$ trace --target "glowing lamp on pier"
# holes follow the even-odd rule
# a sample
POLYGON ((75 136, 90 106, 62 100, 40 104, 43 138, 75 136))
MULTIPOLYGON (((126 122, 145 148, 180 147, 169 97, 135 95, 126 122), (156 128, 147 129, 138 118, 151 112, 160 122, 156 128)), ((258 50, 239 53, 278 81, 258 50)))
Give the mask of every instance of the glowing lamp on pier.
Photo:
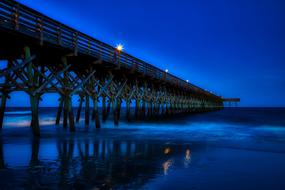
POLYGON ((189 83, 189 80, 186 80, 187 83, 189 83))
POLYGON ((168 69, 165 69, 165 72, 168 73, 168 69))
POLYGON ((118 44, 116 47, 116 48, 119 52, 123 51, 124 48, 122 44, 118 44))

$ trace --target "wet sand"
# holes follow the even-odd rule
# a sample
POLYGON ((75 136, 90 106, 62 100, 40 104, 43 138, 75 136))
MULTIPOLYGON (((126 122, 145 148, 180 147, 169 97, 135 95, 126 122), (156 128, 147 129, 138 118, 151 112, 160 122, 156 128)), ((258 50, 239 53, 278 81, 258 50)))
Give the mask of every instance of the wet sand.
POLYGON ((30 113, 13 110, 5 118, 5 124, 0 137, 0 189, 116 189, 285 189, 285 123, 283 117, 285 109, 234 109, 202 114, 197 114, 176 119, 142 122, 130 122, 122 121, 118 127, 114 127, 111 119, 102 125, 102 129, 95 129, 91 122, 89 129, 85 129, 82 121, 79 126, 76 133, 72 134, 58 126, 53 125, 55 112, 51 109, 42 111, 41 121, 46 124, 41 126, 42 135, 40 139, 32 137, 30 129, 27 125, 30 113))

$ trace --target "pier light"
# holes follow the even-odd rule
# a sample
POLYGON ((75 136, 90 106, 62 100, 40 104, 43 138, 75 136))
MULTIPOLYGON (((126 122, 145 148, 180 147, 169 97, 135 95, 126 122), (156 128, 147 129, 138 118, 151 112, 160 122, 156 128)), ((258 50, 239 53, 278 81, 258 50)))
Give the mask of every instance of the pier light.
POLYGON ((164 149, 164 154, 169 154, 171 151, 172 150, 168 147, 164 149))
POLYGON ((120 53, 124 48, 122 44, 117 44, 116 48, 120 53))
POLYGON ((168 69, 165 69, 165 72, 168 73, 168 69))
POLYGON ((189 83, 189 80, 186 80, 187 83, 189 83))

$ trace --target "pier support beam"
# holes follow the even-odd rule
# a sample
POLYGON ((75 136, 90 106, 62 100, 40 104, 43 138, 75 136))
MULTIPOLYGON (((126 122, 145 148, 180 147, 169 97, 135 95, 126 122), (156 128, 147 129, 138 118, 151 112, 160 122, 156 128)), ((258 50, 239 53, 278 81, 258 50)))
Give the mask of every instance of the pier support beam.
POLYGON ((0 136, 0 170, 3 169, 5 169, 4 152, 4 148, 3 150, 4 144, 3 143, 2 136, 0 136))
MULTIPOLYGON (((64 101, 64 108, 63 106, 64 113, 63 124, 63 128, 67 129, 69 122, 69 128, 71 132, 74 132, 75 130, 74 116, 73 112, 72 103, 72 90, 74 87, 74 86, 70 72, 67 71, 69 70, 65 70, 62 82, 63 84, 62 89, 63 87, 63 92, 62 96, 64 101)), ((63 65, 64 68, 68 68, 67 57, 62 57, 62 61, 63 65)))
POLYGON ((122 100, 123 99, 119 98, 117 100, 117 118, 118 122, 120 120, 121 108, 122 100))
POLYGON ((139 116, 140 102, 138 98, 136 98, 135 101, 135 116, 138 120, 139 116))
POLYGON ((59 125, 62 112, 63 108, 63 98, 61 98, 63 97, 59 98, 59 103, 60 101, 58 108, 56 118, 56 125, 59 125))
POLYGON ((118 102, 115 98, 111 98, 113 111, 113 116, 114 124, 117 125, 118 125, 119 121, 118 120, 118 107, 117 102, 118 102))
POLYGON ((71 96, 68 96, 67 99, 67 105, 68 111, 69 123, 70 131, 73 132, 75 131, 74 114, 73 113, 72 103, 72 99, 71 96))
POLYGON ((85 126, 88 127, 89 123, 89 119, 90 121, 89 116, 90 116, 89 109, 90 104, 89 100, 89 96, 87 94, 85 97, 85 126))
POLYGON ((97 97, 94 97, 92 98, 93 102, 93 110, 92 117, 94 118, 95 122, 95 126, 96 128, 100 128, 99 112, 98 109, 98 102, 97 97))
POLYGON ((3 127, 4 114, 6 107, 6 100, 8 95, 6 93, 2 93, 1 97, 1 101, 0 114, 0 131, 3 127))
POLYGON ((10 89, 12 85, 11 84, 12 80, 11 75, 11 70, 10 70, 12 66, 11 63, 10 59, 7 64, 7 70, 6 74, 2 72, 0 76, 0 77, 3 76, 5 77, 4 83, 5 81, 3 88, 1 90, 1 96, 0 119, 0 131, 3 127, 4 114, 5 112, 6 106, 6 102, 7 98, 10 98, 9 95, 11 89, 10 89))
POLYGON ((108 99, 107 103, 108 101, 107 105, 106 116, 105 114, 104 123, 106 121, 109 115, 111 106, 111 101, 109 97, 108 99))
POLYGON ((106 109, 106 97, 104 94, 102 97, 102 121, 105 121, 106 119, 107 110, 106 109))
POLYGON ((66 129, 67 129, 68 123, 68 108, 67 97, 64 97, 64 101, 63 114, 63 128, 66 129))
POLYGON ((146 105, 145 101, 146 100, 142 99, 141 113, 141 117, 144 118, 145 117, 146 105))
POLYGON ((130 106, 131 102, 130 99, 127 99, 126 102, 126 117, 127 121, 130 121, 130 106))
POLYGON ((78 95, 80 96, 79 102, 79 106, 77 112, 76 119, 76 123, 78 123, 80 119, 81 114, 82 106, 84 99, 85 98, 81 95, 78 95))
POLYGON ((39 162, 39 157, 40 143, 40 139, 36 137, 34 137, 32 141, 32 146, 31 150, 32 148, 31 155, 30 166, 34 166, 38 165, 40 161, 39 162))
MULTIPOLYGON (((31 126, 33 133, 36 136, 40 136, 39 119, 38 110, 40 95, 39 93, 33 93, 33 92, 38 84, 39 75, 38 75, 37 71, 34 70, 32 61, 29 61, 27 68, 28 81, 30 85, 30 89, 28 89, 28 92, 30 97, 31 115, 32 115, 31 126)), ((30 59, 31 57, 31 53, 30 48, 26 46, 25 48, 24 46, 24 56, 26 61, 30 59)))
POLYGON ((67 62, 67 58, 65 57, 61 57, 61 66, 63 66, 63 70, 58 70, 58 68, 54 69, 50 68, 49 69, 51 73, 51 77, 48 77, 47 82, 51 83, 58 93, 60 94, 59 105, 56 118, 56 124, 58 125, 60 122, 61 115, 63 110, 63 128, 66 129, 68 128, 68 124, 69 124, 69 128, 71 132, 75 132, 75 127, 73 110, 72 105, 72 91, 74 87, 74 79, 68 70, 70 67, 67 62), (54 85, 52 81, 53 78, 57 79, 57 85, 54 85), (63 77, 62 75, 63 72, 63 77))
POLYGON ((33 133, 36 136, 40 136, 39 119, 39 115, 38 111, 39 101, 40 96, 38 94, 34 96, 30 95, 31 114, 32 115, 31 126, 33 133))

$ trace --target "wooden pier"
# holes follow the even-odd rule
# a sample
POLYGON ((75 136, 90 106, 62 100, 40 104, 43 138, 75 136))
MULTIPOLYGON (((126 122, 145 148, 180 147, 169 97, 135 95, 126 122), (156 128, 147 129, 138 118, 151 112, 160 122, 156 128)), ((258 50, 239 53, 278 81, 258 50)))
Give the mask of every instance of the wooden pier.
POLYGON ((126 104, 126 118, 130 119, 132 114, 137 118, 153 117, 161 115, 172 115, 184 113, 212 111, 223 108, 223 102, 222 98, 130 55, 92 37, 75 30, 17 2, 8 0, 0 0, 0 59, 7 62, 7 68, 0 70, 1 83, 0 88, 1 96, 0 119, 0 128, 2 128, 6 102, 9 94, 15 91, 24 91, 29 95, 31 112, 32 113, 31 126, 34 135, 40 136, 39 115, 39 103, 45 93, 56 93, 60 95, 56 120, 56 124, 59 124, 62 118, 63 127, 73 132, 77 129, 75 124, 79 121, 83 105, 85 114, 85 123, 87 127, 93 119, 96 127, 100 129, 99 102, 102 107, 102 120, 105 121, 112 112, 115 126, 119 123, 122 103, 126 104), (79 97, 79 106, 76 114, 73 113, 72 97, 75 95, 79 97), (133 114, 130 106, 135 105, 133 114))

